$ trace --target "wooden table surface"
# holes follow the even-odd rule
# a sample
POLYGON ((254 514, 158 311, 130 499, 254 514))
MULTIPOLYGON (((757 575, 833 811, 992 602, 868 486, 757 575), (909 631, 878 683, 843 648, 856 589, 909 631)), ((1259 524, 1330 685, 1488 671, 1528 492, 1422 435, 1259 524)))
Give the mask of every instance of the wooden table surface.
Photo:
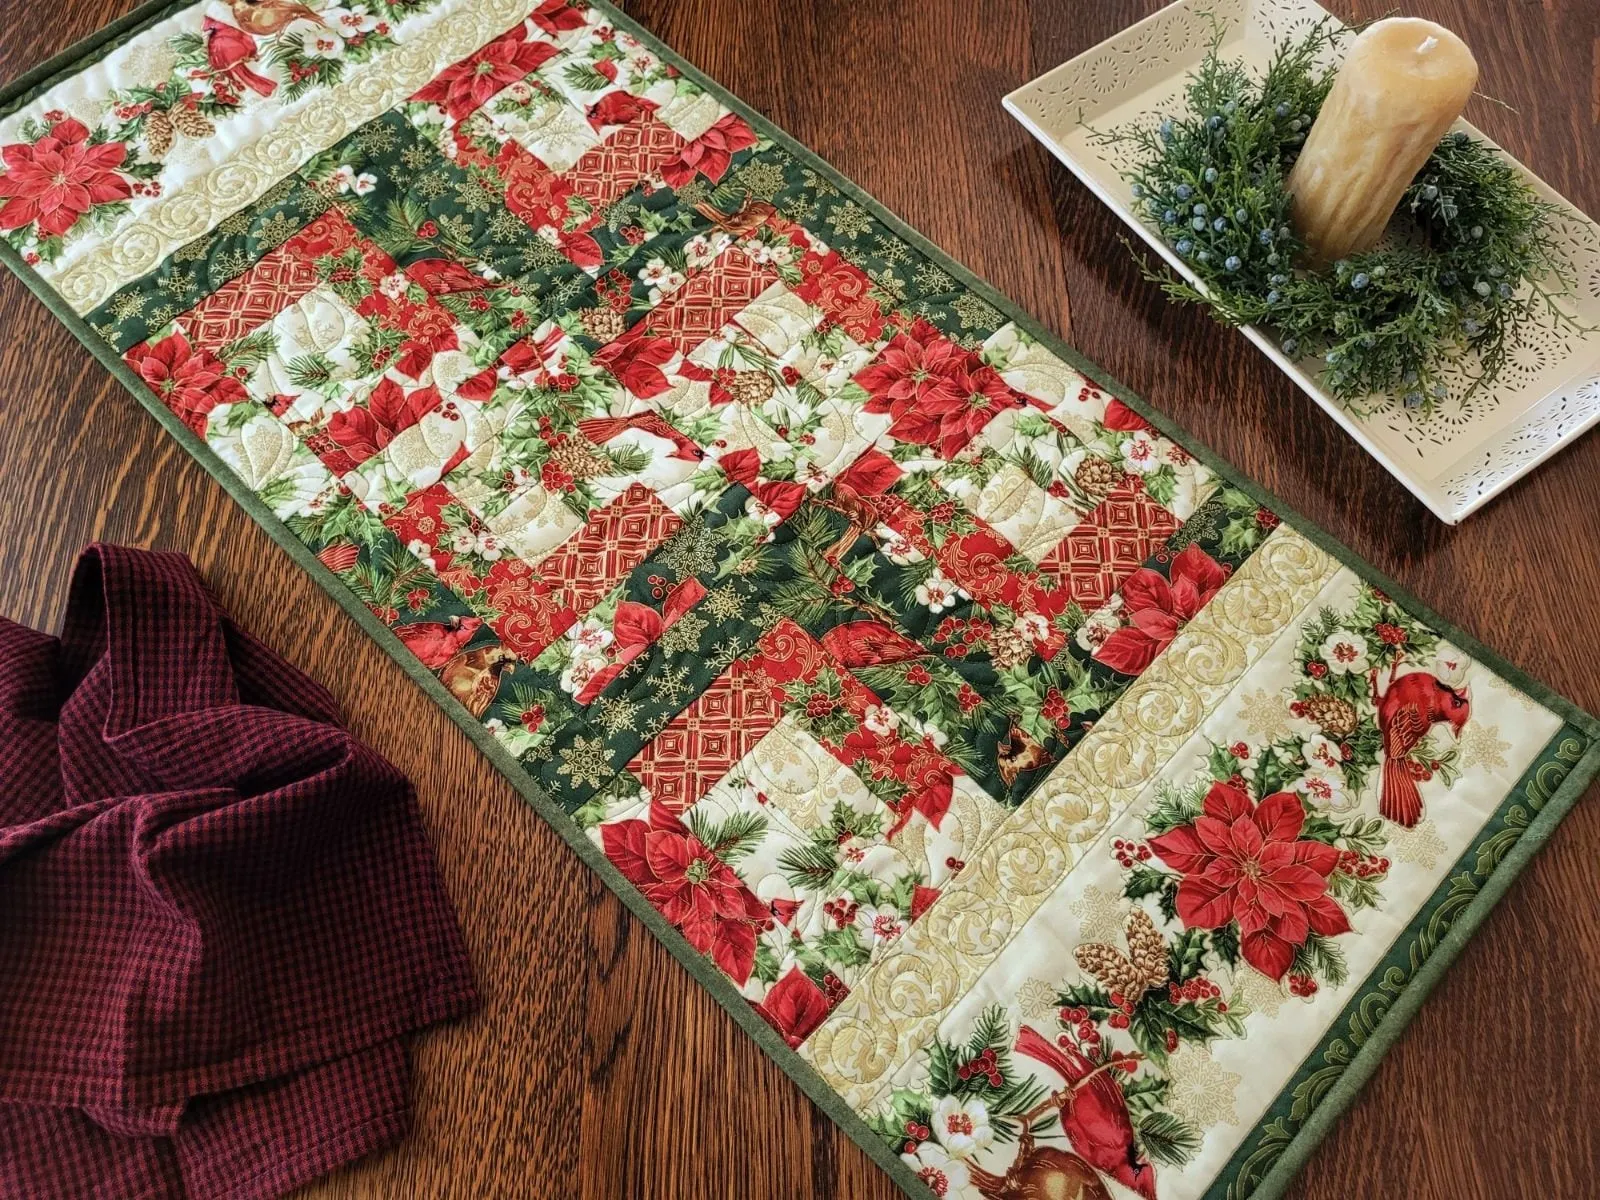
MULTIPOLYGON (((417 1127, 403 1147, 344 1171, 303 1194, 318 1197, 892 1197, 889 1180, 802 1095, 562 844, 452 725, 9 274, 0 281, 0 614, 55 631, 80 547, 97 538, 187 552, 238 620, 335 691, 356 730, 414 779, 487 999, 479 1016, 423 1038, 416 1051, 417 1127)), ((1166 302, 1131 266, 1116 219, 1001 111, 1000 95, 1159 8, 1159 0, 678 0, 635 1, 625 7, 676 48, 1243 469, 1484 642, 1591 711, 1600 711, 1600 436, 1590 435, 1455 530, 1438 523, 1240 336, 1166 302)), ((1600 1058, 1582 1051, 1600 1025, 1599 797, 1590 793, 1510 892, 1290 1193, 1305 1200, 1362 1197, 1588 1198, 1600 1184, 1600 1058)), ((1589 213, 1600 213, 1600 6, 1592 0, 1409 0, 1403 11, 1444 21, 1478 51, 1483 89, 1512 107, 1474 100, 1468 116, 1589 213)), ((12 77, 127 11, 133 0, 57 0, 0 0, 0 77, 12 77)), ((1341 17, 1381 17, 1394 0, 1334 0, 1341 17)))

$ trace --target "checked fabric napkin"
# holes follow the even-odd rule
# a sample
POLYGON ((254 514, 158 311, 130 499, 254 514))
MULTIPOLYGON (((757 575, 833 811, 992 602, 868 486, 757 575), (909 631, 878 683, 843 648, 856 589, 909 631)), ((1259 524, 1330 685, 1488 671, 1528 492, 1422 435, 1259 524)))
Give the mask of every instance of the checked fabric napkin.
POLYGON ((477 1001, 463 944, 405 777, 343 728, 330 694, 229 621, 183 556, 96 545, 80 558, 59 640, 0 618, 0 1196, 274 1196, 403 1136, 410 1110, 406 1034, 469 1010, 477 1001))

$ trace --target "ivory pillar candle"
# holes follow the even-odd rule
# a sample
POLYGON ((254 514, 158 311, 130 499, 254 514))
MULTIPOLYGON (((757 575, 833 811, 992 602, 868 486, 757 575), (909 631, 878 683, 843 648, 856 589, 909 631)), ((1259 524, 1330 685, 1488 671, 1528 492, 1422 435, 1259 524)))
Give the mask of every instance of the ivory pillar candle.
POLYGON ((1288 179, 1294 223, 1315 258, 1327 262, 1371 248, 1378 242, 1404 191, 1462 110, 1476 83, 1479 69, 1470 50, 1458 36, 1431 21, 1409 18, 1379 20, 1355 39, 1288 179))

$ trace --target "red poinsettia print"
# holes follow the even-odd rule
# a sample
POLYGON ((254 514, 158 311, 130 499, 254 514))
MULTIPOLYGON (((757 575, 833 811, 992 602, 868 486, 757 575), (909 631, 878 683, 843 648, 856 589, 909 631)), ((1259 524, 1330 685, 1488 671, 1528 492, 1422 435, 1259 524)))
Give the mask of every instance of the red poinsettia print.
POLYGON ((797 1047, 823 1022, 833 1006, 826 993, 798 968, 793 968, 770 989, 757 1009, 758 1013, 781 1034, 790 1047, 797 1047))
POLYGON ((207 350, 193 348, 181 331, 153 343, 144 343, 129 351, 125 359, 159 398, 196 433, 203 437, 206 431, 207 416, 217 405, 236 403, 249 398, 243 384, 229 372, 222 362, 207 350))
POLYGON ((678 157, 662 166, 660 172, 664 181, 673 188, 679 188, 693 180, 697 174, 702 174, 712 183, 720 182, 731 164, 733 154, 755 144, 757 138, 746 122, 736 114, 728 113, 697 139, 685 145, 678 157))
POLYGON ((648 820, 626 820, 601 826, 602 848, 611 862, 697 950, 711 958, 736 984, 744 985, 753 969, 758 934, 775 923, 770 912, 729 866, 722 862, 664 807, 653 803, 648 820))
POLYGON ((353 463, 359 464, 380 451, 400 432, 410 427, 441 403, 441 395, 433 386, 413 388, 409 391, 391 377, 385 376, 372 391, 366 405, 335 413, 328 422, 327 432, 334 442, 346 452, 353 463))
POLYGON ((527 40, 524 26, 519 26, 444 71, 414 94, 413 100, 440 104, 451 118, 460 121, 475 111, 501 90, 535 71, 557 52, 557 46, 543 39, 527 40))
POLYGON ((127 199, 131 194, 130 184, 117 170, 126 160, 127 146, 113 140, 91 145, 89 128, 75 119, 57 121, 47 134, 33 143, 16 143, 0 148, 0 157, 5 169, 0 176, 0 230, 11 231, 36 223, 39 238, 62 236, 96 206, 127 199))
POLYGON ((951 342, 920 317, 909 331, 897 335, 873 362, 857 374, 854 381, 868 392, 867 412, 890 414, 893 420, 887 433, 898 440, 934 447, 946 460, 955 456, 1005 407, 1020 407, 1025 401, 1010 389, 994 369, 982 364, 975 354, 951 342))
POLYGON ((1213 929, 1237 923, 1242 956, 1250 965, 1275 981, 1284 978, 1311 931, 1328 937, 1350 931, 1347 914, 1328 893, 1328 878, 1340 860, 1338 848, 1323 842, 1299 838, 1306 814, 1297 794, 1279 791, 1254 805, 1241 789, 1219 781, 1211 787, 1198 820, 1151 839, 1150 848, 1183 877, 1177 891, 1177 914, 1187 927, 1213 929))
POLYGON ((1093 654, 1093 658, 1125 674, 1136 675, 1142 672, 1223 585, 1228 571, 1197 545, 1192 543, 1173 559, 1168 578, 1149 568, 1139 568, 1124 582, 1121 592, 1130 624, 1112 632, 1093 654))

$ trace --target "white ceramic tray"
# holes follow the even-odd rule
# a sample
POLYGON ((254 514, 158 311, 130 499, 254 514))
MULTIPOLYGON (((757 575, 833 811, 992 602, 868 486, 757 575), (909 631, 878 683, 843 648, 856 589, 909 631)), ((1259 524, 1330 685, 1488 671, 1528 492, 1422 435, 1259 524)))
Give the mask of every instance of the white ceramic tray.
MULTIPOLYGON (((1427 418, 1408 411, 1393 397, 1373 398, 1364 415, 1353 414, 1318 387, 1315 360, 1297 362, 1285 356, 1270 336, 1252 327, 1242 331, 1442 521, 1455 524, 1600 420, 1600 337, 1552 322, 1531 332, 1494 385, 1469 396, 1463 379, 1427 418)), ((1159 121, 1161 115, 1179 112, 1187 76, 1202 60, 1216 20, 1225 28, 1223 54, 1263 69, 1275 44, 1300 33, 1329 14, 1310 0, 1181 0, 1004 97, 1004 106, 1181 275, 1198 283, 1179 258, 1134 215, 1130 187, 1118 173, 1129 166, 1126 148, 1093 135, 1159 121)), ((1561 206, 1556 232, 1566 244, 1578 285, 1567 307, 1581 325, 1600 329, 1600 227, 1518 163, 1538 193, 1561 206)), ((1483 136, 1463 120, 1458 127, 1483 136)))

